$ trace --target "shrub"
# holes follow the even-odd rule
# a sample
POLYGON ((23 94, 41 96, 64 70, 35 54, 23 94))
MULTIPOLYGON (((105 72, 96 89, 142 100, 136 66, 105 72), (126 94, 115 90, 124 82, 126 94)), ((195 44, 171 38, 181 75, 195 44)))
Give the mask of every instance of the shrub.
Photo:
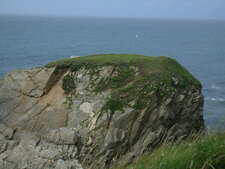
POLYGON ((109 110, 112 112, 110 113, 114 113, 116 110, 120 110, 123 111, 124 104, 122 100, 114 99, 111 98, 107 100, 103 108, 103 110, 109 110))
POLYGON ((62 87, 66 94, 68 94, 72 92, 76 87, 75 84, 75 80, 73 75, 71 74, 69 74, 65 76, 62 80, 62 87))

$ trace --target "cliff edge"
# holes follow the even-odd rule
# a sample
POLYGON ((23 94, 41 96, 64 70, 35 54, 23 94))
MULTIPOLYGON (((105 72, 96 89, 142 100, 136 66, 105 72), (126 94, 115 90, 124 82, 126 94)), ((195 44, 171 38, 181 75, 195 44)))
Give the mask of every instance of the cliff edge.
POLYGON ((27 70, 17 70, 10 73, 0 80, 0 168, 25 168, 29 169, 48 168, 68 169, 73 168, 111 168, 120 163, 125 163, 133 162, 165 140, 176 140, 187 136, 193 132, 197 132, 204 128, 204 123, 202 113, 203 101, 200 82, 196 79, 176 61, 167 57, 151 57, 139 55, 108 54, 106 55, 94 55, 62 60, 50 63, 44 67, 34 68, 27 70))

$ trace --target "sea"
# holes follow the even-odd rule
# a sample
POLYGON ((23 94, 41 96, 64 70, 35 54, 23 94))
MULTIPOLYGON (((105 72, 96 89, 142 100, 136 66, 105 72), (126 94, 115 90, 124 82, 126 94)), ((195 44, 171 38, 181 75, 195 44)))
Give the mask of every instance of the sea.
POLYGON ((204 106, 204 117, 206 125, 210 130, 225 130, 225 21, 217 20, 159 19, 137 18, 114 18, 92 17, 62 17, 30 16, 18 16, 0 15, 0 78, 4 77, 6 74, 15 69, 36 67, 45 65, 49 62, 73 56, 83 56, 93 54, 124 53, 131 54, 140 54, 152 56, 168 56, 177 60, 201 82, 203 86, 202 91, 205 99, 204 106))

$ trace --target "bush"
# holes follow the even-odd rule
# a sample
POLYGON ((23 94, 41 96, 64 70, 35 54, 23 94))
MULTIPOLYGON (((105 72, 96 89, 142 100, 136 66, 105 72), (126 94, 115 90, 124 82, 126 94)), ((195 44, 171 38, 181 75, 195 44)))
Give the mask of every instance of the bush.
POLYGON ((109 110, 112 112, 110 113, 114 113, 116 110, 120 110, 123 111, 124 104, 123 101, 117 99, 113 99, 111 98, 107 100, 103 108, 105 110, 109 110))
POLYGON ((68 94, 72 92, 76 87, 75 84, 75 80, 73 75, 71 74, 69 74, 65 76, 62 80, 62 87, 66 94, 68 94))

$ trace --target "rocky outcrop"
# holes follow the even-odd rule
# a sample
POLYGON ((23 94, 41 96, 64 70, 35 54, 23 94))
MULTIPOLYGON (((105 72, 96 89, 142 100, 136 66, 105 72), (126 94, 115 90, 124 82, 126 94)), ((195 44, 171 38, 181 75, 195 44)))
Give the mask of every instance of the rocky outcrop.
MULTIPOLYGON (((174 140, 182 138, 193 132, 197 132, 204 127, 202 112, 203 100, 200 83, 175 61, 165 57, 161 57, 150 60, 143 58, 134 61, 124 62, 117 62, 109 60, 100 64, 93 62, 88 57, 81 62, 79 57, 65 63, 51 66, 10 72, 7 76, 0 80, 0 117, 1 121, 0 130, 0 168, 57 168, 63 169, 78 168, 111 168, 121 162, 133 162, 165 140, 174 140)), ((97 58, 103 56, 92 56, 97 58)))
POLYGON ((76 156, 77 150, 75 145, 67 145, 66 139, 64 145, 56 145, 42 139, 38 135, 34 133, 21 133, 16 140, 7 140, 4 136, 0 134, 0 141, 1 139, 0 145, 1 149, 0 160, 0 168, 5 169, 17 169, 17 168, 21 169, 30 168, 41 169, 43 168, 68 169, 72 168, 81 169, 83 168, 75 158, 76 156))

